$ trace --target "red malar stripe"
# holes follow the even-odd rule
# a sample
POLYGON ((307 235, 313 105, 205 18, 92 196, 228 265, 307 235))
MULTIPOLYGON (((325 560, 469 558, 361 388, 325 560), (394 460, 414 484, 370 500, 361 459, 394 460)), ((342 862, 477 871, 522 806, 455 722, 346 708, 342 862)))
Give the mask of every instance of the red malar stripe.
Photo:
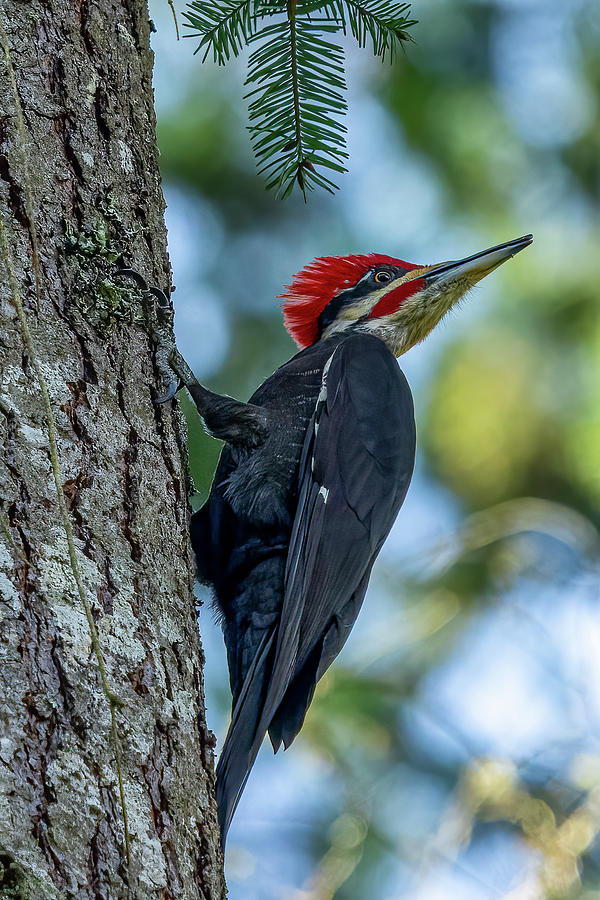
POLYGON ((369 319, 385 316, 396 312, 399 308, 402 302, 410 296, 424 288, 426 279, 418 278, 402 284, 395 289, 389 292, 374 306, 369 315, 369 319))

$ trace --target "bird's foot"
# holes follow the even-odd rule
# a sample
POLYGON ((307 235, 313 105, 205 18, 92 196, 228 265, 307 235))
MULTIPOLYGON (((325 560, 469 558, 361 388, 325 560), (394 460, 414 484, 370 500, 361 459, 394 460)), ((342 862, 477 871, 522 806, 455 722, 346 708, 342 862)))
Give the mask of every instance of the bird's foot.
POLYGON ((221 440, 252 447, 256 446, 264 440, 268 430, 268 419, 266 411, 260 407, 238 401, 226 396, 217 394, 207 389, 200 384, 177 348, 173 332, 173 307, 167 296, 160 289, 148 286, 142 276, 133 269, 118 269, 115 274, 132 279, 141 289, 145 297, 152 301, 151 319, 155 348, 155 365, 165 388, 164 392, 154 398, 156 403, 164 403, 170 400, 182 386, 187 388, 208 432, 221 440))
POLYGON ((152 329, 152 334, 155 344, 155 362, 161 382, 163 386, 163 390, 155 395, 154 401, 159 404, 167 402, 173 398, 177 392, 185 383, 172 363, 172 359, 184 362, 177 348, 173 330, 173 324, 174 312, 172 302, 161 289, 148 285, 143 276, 134 269, 126 268, 117 269, 115 274, 132 280, 140 288, 149 307, 149 317, 152 329))

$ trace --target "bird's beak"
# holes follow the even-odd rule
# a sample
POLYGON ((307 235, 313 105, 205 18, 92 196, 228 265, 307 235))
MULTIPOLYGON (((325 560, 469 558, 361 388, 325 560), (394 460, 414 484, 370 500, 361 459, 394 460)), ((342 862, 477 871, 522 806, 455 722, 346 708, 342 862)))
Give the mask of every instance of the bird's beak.
POLYGON ((504 262, 531 244, 533 240, 533 235, 529 234, 488 249, 460 260, 450 261, 427 267, 426 271, 420 270, 417 277, 424 278, 427 284, 459 280, 472 286, 504 262))
POLYGON ((391 284, 389 291, 390 299, 398 299, 397 309, 380 314, 378 324, 384 319, 386 325, 396 328, 393 346, 394 353, 398 356, 424 339, 449 310, 478 282, 501 264, 532 243, 534 237, 529 234, 462 259, 410 269, 406 276, 391 284))

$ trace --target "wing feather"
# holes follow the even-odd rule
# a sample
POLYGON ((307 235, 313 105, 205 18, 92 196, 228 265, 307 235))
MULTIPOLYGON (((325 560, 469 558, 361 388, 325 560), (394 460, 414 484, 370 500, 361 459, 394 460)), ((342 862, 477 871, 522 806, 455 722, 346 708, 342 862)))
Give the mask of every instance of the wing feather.
MULTIPOLYGON (((286 569, 284 601, 277 639, 274 665, 261 723, 266 730, 296 672, 300 670, 319 641, 323 640, 337 616, 341 617, 364 580, 395 519, 407 491, 414 465, 415 431, 412 397, 407 383, 389 349, 376 337, 358 334, 338 345, 324 371, 323 386, 305 441, 299 472, 299 500, 293 527, 286 569)), ((338 636, 338 653, 358 612, 358 603, 351 622, 344 622, 343 641, 338 636)), ((328 641, 327 666, 334 659, 332 639, 328 641)), ((325 670, 320 664, 319 675, 325 670)))

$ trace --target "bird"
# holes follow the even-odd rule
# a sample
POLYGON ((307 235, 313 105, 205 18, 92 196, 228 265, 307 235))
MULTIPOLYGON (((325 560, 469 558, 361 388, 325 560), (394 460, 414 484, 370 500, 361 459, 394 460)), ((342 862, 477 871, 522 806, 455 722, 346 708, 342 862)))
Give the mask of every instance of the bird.
POLYGON ((282 293, 284 324, 300 350, 263 382, 247 403, 213 393, 198 383, 184 362, 172 366, 189 390, 210 434, 225 441, 207 501, 191 518, 191 539, 197 562, 198 578, 211 589, 224 634, 232 695, 232 717, 215 773, 218 815, 223 847, 237 804, 267 732, 274 750, 289 747, 301 729, 317 683, 344 646, 363 603, 373 564, 403 504, 412 476, 417 446, 412 392, 396 359, 422 340, 477 282, 533 242, 530 234, 463 258, 432 265, 418 265, 379 253, 319 257, 300 271, 282 293))

